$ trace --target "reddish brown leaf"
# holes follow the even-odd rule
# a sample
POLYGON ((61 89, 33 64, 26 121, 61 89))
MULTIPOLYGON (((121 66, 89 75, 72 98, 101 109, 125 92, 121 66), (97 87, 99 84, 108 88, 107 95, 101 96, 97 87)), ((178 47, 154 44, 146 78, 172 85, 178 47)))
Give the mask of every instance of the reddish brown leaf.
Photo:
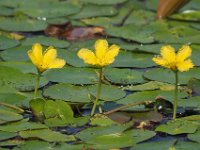
POLYGON ((87 39, 94 38, 96 34, 103 34, 103 28, 99 27, 75 27, 77 28, 72 28, 72 29, 65 32, 64 32, 63 36, 67 38, 65 39, 72 40, 70 41, 78 40, 87 39))
POLYGON ((59 38, 66 39, 72 41, 77 40, 81 40, 90 39, 95 37, 100 34, 101 36, 103 33, 104 29, 100 27, 73 27, 69 24, 64 24, 66 25, 50 25, 46 28, 45 32, 47 35, 54 36, 59 38))

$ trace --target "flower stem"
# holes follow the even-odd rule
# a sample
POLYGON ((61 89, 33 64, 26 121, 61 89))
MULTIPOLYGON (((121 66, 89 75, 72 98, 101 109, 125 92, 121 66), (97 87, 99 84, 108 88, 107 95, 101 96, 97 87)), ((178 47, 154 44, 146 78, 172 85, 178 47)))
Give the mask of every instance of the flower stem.
POLYGON ((178 71, 175 71, 175 85, 174 98, 173 112, 173 119, 176 119, 177 109, 178 93, 178 71))
POLYGON ((101 91, 101 86, 102 82, 101 81, 103 74, 103 68, 101 68, 99 72, 99 79, 98 83, 97 92, 96 98, 93 105, 91 113, 91 116, 93 116, 97 105, 98 103, 99 98, 101 91))
POLYGON ((36 98, 39 85, 41 73, 38 72, 37 78, 36 81, 34 93, 34 98, 33 96, 34 100, 36 98))

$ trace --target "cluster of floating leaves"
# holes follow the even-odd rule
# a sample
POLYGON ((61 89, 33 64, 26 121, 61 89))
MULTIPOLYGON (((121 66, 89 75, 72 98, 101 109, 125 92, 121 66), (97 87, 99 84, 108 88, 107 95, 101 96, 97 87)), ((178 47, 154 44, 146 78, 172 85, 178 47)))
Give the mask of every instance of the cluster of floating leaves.
POLYGON ((120 149, 127 148, 134 150, 167 149, 198 149, 200 140, 200 96, 200 71, 199 67, 200 63, 200 38, 199 29, 200 13, 199 0, 192 0, 178 12, 165 20, 155 21, 155 12, 158 1, 154 0, 141 1, 137 0, 69 0, 65 1, 53 0, 37 0, 31 1, 21 0, 0 1, 0 118, 0 150, 12 149, 16 150, 53 149, 57 150, 74 149, 120 149), (134 102, 142 104, 125 109, 121 112, 117 112, 104 115, 89 116, 91 103, 95 98, 98 79, 98 69, 90 67, 77 57, 77 51, 84 47, 93 49, 94 41, 99 38, 107 38, 109 44, 120 44, 121 50, 114 63, 104 70, 103 85, 100 104, 105 112, 117 107, 123 106, 134 102), (179 119, 171 121, 172 108, 174 75, 169 70, 157 68, 152 61, 153 56, 159 54, 160 48, 167 43, 172 45, 177 49, 184 44, 190 44, 193 53, 191 58, 196 66, 189 71, 180 74, 179 83, 179 104, 178 115, 179 119), (37 71, 31 63, 26 52, 31 49, 32 44, 40 42, 44 47, 53 46, 58 49, 58 57, 66 60, 67 64, 64 68, 46 71, 41 78, 39 94, 39 98, 32 100, 37 71), (162 137, 166 140, 161 141, 162 137))

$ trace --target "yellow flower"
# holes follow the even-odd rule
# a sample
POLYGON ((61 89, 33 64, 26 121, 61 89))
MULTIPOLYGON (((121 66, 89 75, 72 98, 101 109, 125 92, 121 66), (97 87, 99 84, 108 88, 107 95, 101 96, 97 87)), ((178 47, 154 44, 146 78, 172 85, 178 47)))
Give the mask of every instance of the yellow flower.
POLYGON ((95 42, 95 53, 88 49, 84 48, 83 48, 80 50, 79 50, 78 54, 77 54, 79 58, 83 59, 85 63, 92 65, 95 65, 99 67, 103 67, 108 65, 114 62, 116 56, 118 55, 120 47, 116 45, 111 45, 109 48, 108 43, 106 40, 100 39, 95 42))
POLYGON ((32 62, 36 67, 40 73, 41 73, 48 69, 55 68, 62 68, 65 64, 66 63, 65 60, 56 58, 57 56, 57 50, 55 48, 51 47, 51 46, 47 48, 45 52, 42 51, 42 46, 39 44, 37 43, 33 45, 31 50, 28 51, 28 55, 32 62))
POLYGON ((168 45, 167 46, 163 46, 161 49, 161 56, 154 57, 153 60, 155 63, 159 65, 164 67, 169 68, 174 71, 179 71, 183 72, 184 71, 188 71, 189 69, 194 67, 194 64, 193 64, 191 59, 188 58, 190 57, 192 52, 191 48, 187 45, 183 45, 176 54, 175 51, 175 50, 172 46, 168 45))

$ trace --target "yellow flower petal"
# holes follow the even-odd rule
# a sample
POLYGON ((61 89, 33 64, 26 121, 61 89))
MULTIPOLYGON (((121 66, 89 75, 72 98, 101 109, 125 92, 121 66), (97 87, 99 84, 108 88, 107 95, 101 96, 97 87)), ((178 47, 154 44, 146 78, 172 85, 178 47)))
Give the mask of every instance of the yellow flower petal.
POLYGON ((163 58, 164 59, 170 63, 171 62, 175 61, 176 57, 176 55, 175 50, 172 46, 169 45, 161 47, 161 55, 163 58))
POLYGON ((181 62, 185 60, 186 59, 191 56, 192 51, 190 47, 187 45, 183 45, 179 50, 177 56, 177 62, 181 62))
POLYGON ((33 45, 31 50, 28 51, 28 55, 34 65, 38 68, 40 66, 41 66, 43 60, 42 51, 42 46, 39 44, 37 43, 33 45))
POLYGON ((113 46, 110 46, 105 56, 104 60, 107 65, 113 63, 115 59, 116 56, 118 55, 120 47, 116 45, 111 45, 113 46))
MULTIPOLYGON (((161 66, 166 67, 167 63, 168 62, 164 59, 160 57, 154 57, 152 60, 157 64, 161 66)), ((168 68, 168 67, 167 66, 167 68, 168 68)))
POLYGON ((62 68, 65 64, 66 63, 65 60, 56 58, 49 66, 48 68, 50 69, 53 68, 62 68))
POLYGON ((194 67, 194 65, 191 60, 192 59, 189 59, 179 64, 177 64, 177 67, 179 71, 183 72, 184 71, 188 71, 189 69, 194 67))
POLYGON ((83 59, 85 63, 93 65, 97 65, 96 64, 97 59, 95 55, 91 50, 86 49, 82 48, 84 49, 79 50, 77 55, 78 55, 79 58, 83 59))
POLYGON ((47 48, 47 49, 44 53, 43 62, 43 66, 44 68, 48 68, 51 63, 52 65, 52 62, 56 59, 57 55, 57 53, 56 49, 52 48, 54 47, 51 47, 47 48))
POLYGON ((95 53, 97 58, 102 59, 105 55, 107 51, 108 47, 108 42, 106 40, 100 39, 101 40, 97 40, 95 43, 95 53))

